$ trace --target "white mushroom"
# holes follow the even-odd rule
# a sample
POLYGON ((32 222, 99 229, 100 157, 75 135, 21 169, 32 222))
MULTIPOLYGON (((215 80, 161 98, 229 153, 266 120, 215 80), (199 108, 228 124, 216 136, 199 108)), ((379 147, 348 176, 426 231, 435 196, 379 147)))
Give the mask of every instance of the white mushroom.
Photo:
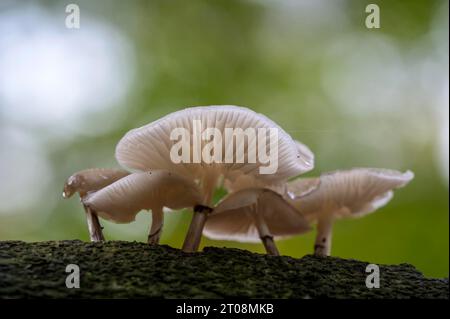
POLYGON ((268 254, 275 255, 280 255, 274 241, 274 238, 281 238, 303 233, 310 230, 309 224, 305 218, 279 194, 269 189, 256 188, 242 190, 231 194, 226 197, 216 206, 206 222, 203 234, 208 238, 220 240, 232 240, 242 242, 257 242, 262 241, 268 254))
POLYGON ((413 179, 414 175, 411 171, 401 172, 393 170, 370 168, 356 168, 351 170, 337 171, 323 174, 318 178, 299 179, 288 183, 288 192, 292 200, 291 203, 311 221, 317 221, 317 233, 314 250, 316 255, 329 255, 331 248, 332 227, 334 220, 347 217, 360 217, 368 214, 387 204, 393 198, 393 189, 403 187, 413 179))
POLYGON ((243 190, 253 188, 264 188, 269 189, 279 194, 285 194, 287 191, 287 187, 286 182, 268 183, 255 178, 255 177, 247 175, 242 175, 237 177, 233 182, 228 179, 224 181, 224 187, 227 192, 231 194, 243 190))
POLYGON ((303 155, 299 158, 303 161, 303 165, 304 165, 306 169, 304 172, 310 171, 314 168, 315 162, 315 158, 314 154, 309 147, 297 140, 294 141, 297 147, 298 152, 303 155))
MULTIPOLYGON (((303 154, 289 135, 271 120, 246 108, 234 106, 210 106, 188 108, 168 115, 143 127, 131 130, 121 139, 116 148, 116 158, 121 165, 130 169, 142 171, 154 169, 165 169, 198 182, 202 189, 204 205, 211 205, 211 198, 221 176, 232 181, 242 175, 249 175, 268 184, 286 182, 288 178, 298 175, 310 169, 307 156, 303 154), (259 151, 265 149, 267 154, 274 154, 277 166, 272 174, 261 173, 271 164, 258 159, 254 162, 247 160, 255 152, 257 147, 259 151), (213 151, 212 161, 208 162, 202 160, 206 146, 216 145, 220 145, 213 151), (270 139, 263 144, 259 145, 258 133, 259 129, 268 131, 270 139), (245 135, 244 143, 237 143, 233 136, 233 129, 239 131, 245 135), (178 151, 172 152, 175 146, 184 153, 174 161, 174 154, 180 155, 178 151), (181 134, 188 131, 187 137, 181 134), (243 157, 238 157, 239 152, 243 157)), ((206 220, 208 209, 201 209, 194 213, 188 233, 182 249, 188 252, 197 250, 204 224, 206 220)))
MULTIPOLYGON (((128 175, 129 173, 123 170, 111 169, 101 169, 96 168, 92 169, 88 169, 77 172, 68 178, 64 186, 63 195, 64 198, 70 198, 73 194, 78 192, 81 200, 87 196, 90 193, 97 191, 114 182, 128 175)), ((102 232, 102 228, 100 224, 96 213, 83 204, 86 214, 89 232, 91 241, 103 241, 104 237, 102 232)))
MULTIPOLYGON (((273 183, 262 180, 250 175, 241 175, 233 180, 227 179, 224 182, 224 186, 228 193, 232 193, 241 190, 249 188, 266 188, 276 192, 283 195, 287 193, 287 184, 284 182, 277 182, 273 183)), ((314 167, 314 155, 310 149, 305 145, 298 141, 294 141, 301 155, 302 153, 301 159, 305 165, 305 169, 304 173, 313 169, 314 167)))
POLYGON ((148 239, 149 244, 158 244, 161 235, 164 219, 163 210, 164 206, 175 210, 194 206, 196 210, 200 209, 202 201, 200 189, 194 182, 186 178, 164 170, 154 170, 146 172, 134 173, 86 197, 83 201, 85 205, 98 213, 102 218, 113 221, 117 223, 128 223, 134 221, 136 214, 142 210, 152 210, 152 224, 149 232, 148 239))

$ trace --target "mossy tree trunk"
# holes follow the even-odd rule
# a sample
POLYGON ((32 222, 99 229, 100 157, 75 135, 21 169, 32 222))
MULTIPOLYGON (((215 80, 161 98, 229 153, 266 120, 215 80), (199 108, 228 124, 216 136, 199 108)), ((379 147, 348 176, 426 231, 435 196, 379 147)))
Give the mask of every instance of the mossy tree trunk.
POLYGON ((188 254, 167 246, 149 246, 143 243, 110 241, 103 243, 87 243, 75 240, 69 241, 30 243, 15 241, 0 242, 0 298, 34 297, 71 298, 141 298, 154 297, 177 298, 212 298, 235 297, 268 298, 449 298, 449 279, 434 279, 426 278, 412 266, 407 264, 395 265, 379 265, 380 273, 380 288, 367 289, 366 278, 370 274, 366 272, 367 262, 329 257, 306 256, 300 259, 262 255, 236 249, 214 248, 205 248, 203 252, 188 254), (66 288, 66 279, 71 273, 65 272, 68 264, 74 264, 80 267, 80 288, 66 288))

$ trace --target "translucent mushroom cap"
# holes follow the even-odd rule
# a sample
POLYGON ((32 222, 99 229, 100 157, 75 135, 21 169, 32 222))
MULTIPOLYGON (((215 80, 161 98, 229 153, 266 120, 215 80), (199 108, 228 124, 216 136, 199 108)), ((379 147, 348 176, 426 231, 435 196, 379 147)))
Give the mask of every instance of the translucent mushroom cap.
MULTIPOLYGON (((224 184, 225 189, 230 193, 235 192, 248 188, 266 188, 276 192, 282 195, 286 194, 287 190, 287 186, 284 181, 280 182, 279 181, 275 182, 267 181, 262 180, 250 175, 241 175, 233 180, 229 179, 225 179, 224 184)), ((310 149, 305 145, 298 141, 294 141, 299 152, 302 156, 300 158, 303 162, 305 168, 304 172, 312 170, 314 167, 314 155, 310 149)))
POLYGON ((87 196, 83 201, 83 203, 94 210, 100 217, 119 223, 127 223, 133 221, 137 213, 142 210, 159 209, 166 207, 173 209, 180 209, 197 205, 202 203, 200 191, 197 185, 189 179, 164 170, 153 170, 146 172, 134 173, 98 191, 87 196))
MULTIPOLYGON (((121 165, 130 169, 142 171, 153 169, 166 169, 187 177, 201 180, 205 175, 212 176, 222 175, 226 178, 236 178, 242 174, 252 175, 260 179, 273 181, 285 180, 309 170, 309 165, 305 164, 305 156, 300 150, 290 136, 278 125, 263 115, 243 107, 233 106, 206 106, 188 108, 170 114, 156 121, 142 127, 129 131, 119 142, 116 148, 116 158, 121 165), (253 148, 248 147, 251 143, 256 142, 257 138, 246 140, 244 149, 245 163, 236 163, 236 159, 231 163, 224 162, 207 164, 203 160, 199 163, 194 162, 192 150, 190 156, 190 163, 174 163, 170 156, 171 147, 179 141, 170 139, 172 131, 178 128, 185 129, 192 134, 194 130, 194 120, 200 121, 202 133, 206 128, 216 128, 222 135, 222 156, 231 151, 236 154, 236 141, 228 139, 227 145, 225 129, 229 128, 240 129, 255 129, 266 128, 269 135, 269 128, 276 128, 278 137, 276 141, 278 146, 278 168, 275 174, 260 174, 260 168, 269 165, 261 162, 257 158, 256 163, 249 163, 248 158, 249 151, 253 152, 253 148)), ((267 140, 267 155, 273 146, 267 140)), ((191 149, 195 138, 191 135, 190 141, 191 149)), ((211 140, 203 140, 201 148, 206 144, 211 140)))
POLYGON ((225 179, 224 183, 224 187, 228 193, 234 193, 245 189, 254 188, 264 188, 269 189, 280 194, 285 194, 287 189, 286 182, 278 182, 272 183, 260 180, 252 176, 248 175, 242 175, 238 177, 233 181, 229 180, 230 179, 225 179))
POLYGON ((288 192, 292 199, 291 203, 310 220, 316 219, 320 217, 330 217, 335 218, 363 216, 370 213, 387 204, 393 196, 393 190, 404 186, 412 180, 414 175, 411 171, 401 172, 393 170, 370 168, 357 168, 355 169, 338 171, 326 173, 317 178, 300 179, 292 181, 288 183, 288 192))
POLYGON ((252 205, 257 205, 257 214, 261 214, 266 223, 271 234, 276 238, 283 238, 306 232, 310 230, 309 224, 304 217, 279 194, 268 189, 256 188, 245 189, 229 195, 218 204, 208 218, 203 231, 204 235, 209 238, 219 240, 230 240, 242 242, 260 242, 260 237, 255 222, 254 213, 252 209, 252 205))
POLYGON ((300 158, 303 162, 304 167, 305 165, 306 171, 303 172, 311 171, 314 167, 315 163, 315 158, 314 154, 309 147, 297 140, 295 140, 295 143, 297 147, 298 151, 302 156, 300 158))
POLYGON ((292 199, 300 198, 300 197, 304 196, 313 191, 317 190, 320 185, 321 179, 320 177, 312 177, 310 178, 303 178, 297 179, 286 184, 286 191, 288 196, 292 199))
POLYGON ((94 168, 92 169, 86 169, 78 172, 70 176, 65 183, 63 193, 63 197, 67 198, 71 197, 74 193, 78 192, 82 196, 83 196, 90 192, 96 191, 130 174, 125 170, 114 169, 94 168))

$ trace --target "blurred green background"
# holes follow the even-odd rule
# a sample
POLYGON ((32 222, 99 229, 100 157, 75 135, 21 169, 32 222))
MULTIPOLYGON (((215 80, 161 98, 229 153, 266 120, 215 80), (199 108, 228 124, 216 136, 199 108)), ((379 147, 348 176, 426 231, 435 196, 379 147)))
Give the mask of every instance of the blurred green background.
MULTIPOLYGON (((357 166, 380 167, 415 171, 416 177, 406 188, 398 190, 390 204, 364 219, 339 221, 334 228, 333 255, 379 263, 412 263, 427 275, 439 277, 448 276, 449 265, 448 128, 448 9, 448 1, 336 1, 332 0, 288 1, 262 0, 258 1, 75 1, 81 10, 81 29, 65 28, 65 1, 17 1, 0 0, 0 240, 35 240, 88 239, 83 211, 77 199, 63 200, 61 194, 64 180, 75 171, 91 167, 118 167, 114 157, 114 146, 125 132, 186 106, 220 104, 242 105, 263 113, 278 123, 295 138, 310 146, 316 156, 316 169, 306 176, 314 176, 326 171, 357 166), (377 3, 381 11, 381 29, 367 29, 365 8, 368 3, 377 3)), ((133 224, 121 225, 104 222, 107 239, 145 241, 151 217, 143 211, 133 224)), ((181 247, 190 218, 188 212, 167 213, 162 243, 181 247)), ((282 254, 299 257, 312 252, 314 233, 278 242, 282 254)), ((202 245, 229 246, 263 252, 263 245, 203 240, 202 245)))

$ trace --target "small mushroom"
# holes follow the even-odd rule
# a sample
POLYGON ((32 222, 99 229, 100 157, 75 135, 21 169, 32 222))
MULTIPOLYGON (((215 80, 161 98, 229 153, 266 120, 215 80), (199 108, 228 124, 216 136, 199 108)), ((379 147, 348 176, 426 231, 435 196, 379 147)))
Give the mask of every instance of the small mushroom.
POLYGON ((83 202, 87 207, 97 212, 102 218, 113 221, 117 223, 128 223, 134 221, 137 213, 142 210, 152 210, 152 224, 149 232, 148 239, 148 244, 158 244, 162 231, 164 221, 163 208, 166 207, 175 210, 194 206, 196 210, 201 209, 207 209, 202 206, 202 199, 199 187, 193 182, 186 178, 164 170, 152 170, 152 171, 133 173, 102 189, 86 197, 83 202))
POLYGON ((306 232, 311 229, 309 224, 305 218, 279 194, 271 190, 262 188, 249 188, 233 193, 224 198, 214 209, 207 220, 203 233, 208 238, 220 240, 232 240, 242 242, 257 242, 262 241, 268 254, 273 255, 280 255, 274 241, 274 237, 279 238, 287 237, 306 232))
MULTIPOLYGON (((142 127, 129 131, 118 143, 116 149, 116 159, 124 167, 141 171, 156 169, 165 169, 198 182, 202 190, 204 205, 211 205, 211 199, 221 177, 233 180, 242 175, 249 175, 256 179, 262 180, 268 183, 286 182, 288 178, 296 176, 310 169, 309 165, 305 161, 304 156, 289 135, 275 123, 263 115, 243 107, 231 106, 207 106, 188 108, 168 115, 156 121, 142 127), (243 147, 244 156, 254 152, 255 148, 249 147, 248 143, 257 141, 257 134, 247 138, 247 145, 235 143, 234 139, 226 145, 226 132, 230 129, 238 129, 244 132, 248 129, 264 129, 268 130, 275 129, 277 133, 277 143, 266 143, 268 153, 276 148, 277 171, 272 174, 261 174, 259 169, 266 168, 267 163, 246 161, 237 163, 236 156, 238 147, 243 147), (201 133, 207 129, 214 131, 214 139, 217 135, 223 137, 222 144, 219 149, 224 153, 221 160, 214 159, 211 163, 206 163, 202 160, 198 150, 202 151, 204 145, 212 143, 210 135, 208 140, 201 133), (190 162, 174 162, 171 156, 174 145, 180 143, 173 139, 172 133, 181 131, 188 132, 188 142, 184 141, 183 145, 187 144, 190 152, 187 157, 190 162), (232 162, 224 160, 227 152, 233 154, 232 162)), ((182 249, 187 252, 197 251, 201 235, 208 213, 208 209, 198 209, 194 214, 182 249)))
POLYGON ((357 168, 349 170, 337 171, 323 174, 318 178, 299 179, 288 183, 288 193, 291 199, 291 203, 311 221, 317 221, 317 232, 314 250, 316 255, 326 256, 330 255, 332 230, 333 222, 337 219, 349 217, 361 217, 373 212, 388 203, 393 198, 393 190, 404 186, 412 180, 414 175, 411 171, 401 172, 393 170, 370 168, 357 168))
MULTIPOLYGON (((64 198, 69 198, 78 191, 81 201, 90 193, 97 191, 122 178, 128 175, 129 173, 123 170, 111 169, 101 169, 95 168, 93 169, 88 169, 77 172, 68 178, 64 186, 63 195, 64 198)), ((90 237, 90 240, 95 242, 105 240, 102 232, 102 228, 98 219, 96 212, 87 207, 83 204, 86 215, 90 237)))

